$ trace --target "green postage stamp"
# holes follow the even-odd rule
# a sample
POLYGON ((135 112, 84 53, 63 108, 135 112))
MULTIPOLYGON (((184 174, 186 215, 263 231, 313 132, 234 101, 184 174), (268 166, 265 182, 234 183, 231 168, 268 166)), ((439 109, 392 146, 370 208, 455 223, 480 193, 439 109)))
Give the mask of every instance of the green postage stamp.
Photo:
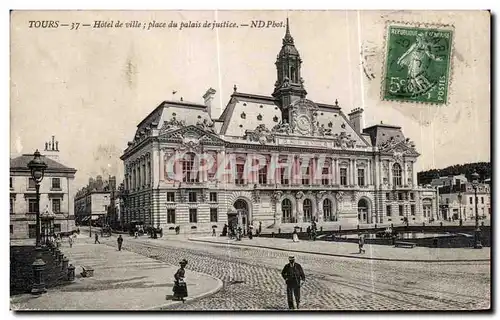
POLYGON ((383 100, 394 100, 435 104, 446 104, 448 100, 448 90, 449 86, 453 31, 449 29, 413 27, 409 26, 389 25, 388 29, 385 68, 385 80, 382 86, 383 100))

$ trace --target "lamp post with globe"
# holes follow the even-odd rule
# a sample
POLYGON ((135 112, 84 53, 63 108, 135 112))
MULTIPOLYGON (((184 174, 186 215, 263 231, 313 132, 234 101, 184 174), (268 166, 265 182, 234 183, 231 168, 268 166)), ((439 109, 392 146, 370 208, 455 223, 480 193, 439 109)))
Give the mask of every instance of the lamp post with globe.
POLYGON ((31 176, 35 183, 36 195, 37 208, 36 209, 36 247, 39 248, 41 247, 41 240, 40 209, 40 185, 44 177, 44 175, 47 165, 44 163, 38 150, 36 150, 34 154, 34 158, 27 165, 31 172, 31 176))

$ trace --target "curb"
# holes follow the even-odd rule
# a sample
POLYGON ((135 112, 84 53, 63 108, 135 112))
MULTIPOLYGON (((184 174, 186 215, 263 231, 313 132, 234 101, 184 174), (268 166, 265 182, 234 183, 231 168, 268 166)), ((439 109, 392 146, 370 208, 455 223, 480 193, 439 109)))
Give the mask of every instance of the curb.
POLYGON ((181 302, 183 301, 176 301, 172 303, 165 304, 146 309, 144 310, 149 311, 159 310, 161 309, 176 305, 181 304, 185 305, 215 294, 221 290, 223 286, 223 281, 218 278, 212 276, 204 273, 193 271, 191 271, 211 278, 217 281, 217 286, 214 288, 206 292, 193 297, 188 299, 183 303, 181 302))
POLYGON ((366 260, 386 261, 409 262, 439 263, 462 262, 480 262, 491 261, 491 259, 474 259, 466 260, 462 259, 438 260, 420 260, 398 259, 383 258, 365 257, 360 257, 347 255, 327 253, 316 252, 312 252, 300 250, 292 250, 272 247, 256 245, 241 244, 229 243, 223 243, 214 241, 188 238, 189 241, 198 242, 210 243, 222 245, 228 245, 246 247, 250 247, 267 249, 279 251, 292 252, 309 254, 318 255, 338 257, 355 259, 366 260))

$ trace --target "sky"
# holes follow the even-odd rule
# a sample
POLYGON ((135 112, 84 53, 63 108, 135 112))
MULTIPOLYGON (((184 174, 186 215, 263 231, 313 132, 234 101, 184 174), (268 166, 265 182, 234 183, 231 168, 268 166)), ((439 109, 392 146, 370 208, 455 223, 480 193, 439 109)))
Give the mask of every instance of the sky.
POLYGON ((14 12, 11 16, 11 31, 10 150, 11 156, 42 150, 53 134, 59 142, 61 163, 78 169, 74 182, 78 188, 97 175, 117 175, 120 182, 123 176, 123 163, 119 158, 135 133, 136 125, 163 101, 183 97, 184 101, 203 103, 203 95, 210 86, 216 90, 216 114, 221 114, 236 83, 239 92, 271 95, 276 79, 275 61, 285 32, 284 27, 268 28, 252 28, 248 27, 211 29, 202 27, 141 29, 125 27, 125 23, 136 21, 143 24, 172 22, 192 24, 216 21, 250 25, 252 20, 283 22, 289 17, 291 33, 303 61, 301 72, 310 101, 333 104, 336 98, 346 114, 358 106, 364 109, 365 127, 379 123, 401 125, 406 137, 412 139, 421 155, 417 164, 418 171, 477 161, 490 161, 490 56, 489 15, 484 12, 331 11, 78 11, 66 12, 34 11, 30 12, 14 12), (388 21, 404 21, 411 24, 424 23, 452 24, 454 28, 449 103, 444 106, 381 101, 381 83, 385 54, 385 32, 388 21), (57 21, 70 26, 54 28, 29 28, 29 20, 57 21), (96 21, 124 22, 123 28, 91 28, 96 21), (363 66, 375 76, 369 79, 362 70, 361 56, 367 57, 363 66), (82 24, 76 30, 69 30, 73 22, 82 24))

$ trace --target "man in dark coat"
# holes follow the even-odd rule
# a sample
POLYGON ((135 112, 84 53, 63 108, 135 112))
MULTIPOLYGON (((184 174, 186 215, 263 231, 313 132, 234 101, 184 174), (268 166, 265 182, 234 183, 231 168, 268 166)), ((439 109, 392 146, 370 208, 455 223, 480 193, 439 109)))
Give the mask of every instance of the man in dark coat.
POLYGON ((118 250, 121 251, 123 240, 122 236, 120 234, 117 240, 118 246, 118 250))
POLYGON ((297 309, 299 309, 300 301, 300 288, 305 280, 305 275, 303 270, 300 264, 295 263, 295 259, 292 255, 289 258, 289 263, 285 265, 282 271, 282 275, 286 282, 287 288, 287 297, 289 309, 294 309, 294 301, 293 297, 295 296, 295 300, 297 309))
POLYGON ((99 243, 100 245, 99 237, 97 233, 95 233, 95 244, 99 243))

